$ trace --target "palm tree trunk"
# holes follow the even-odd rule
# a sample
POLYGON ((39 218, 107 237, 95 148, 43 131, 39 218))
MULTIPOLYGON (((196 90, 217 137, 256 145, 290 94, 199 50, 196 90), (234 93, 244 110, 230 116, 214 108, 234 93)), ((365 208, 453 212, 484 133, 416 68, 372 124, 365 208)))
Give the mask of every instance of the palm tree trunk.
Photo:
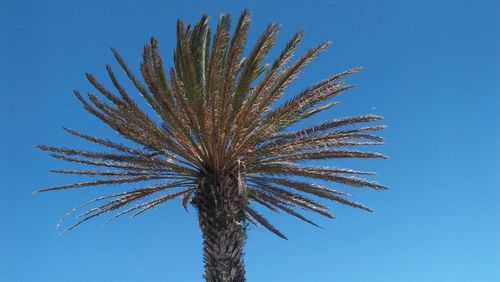
POLYGON ((204 279, 208 282, 240 282, 245 281, 245 274, 243 258, 243 247, 245 239, 244 212, 241 205, 244 198, 238 177, 231 173, 217 177, 205 178, 201 188, 195 198, 194 203, 198 210, 199 223, 203 237, 203 250, 205 269, 204 279))

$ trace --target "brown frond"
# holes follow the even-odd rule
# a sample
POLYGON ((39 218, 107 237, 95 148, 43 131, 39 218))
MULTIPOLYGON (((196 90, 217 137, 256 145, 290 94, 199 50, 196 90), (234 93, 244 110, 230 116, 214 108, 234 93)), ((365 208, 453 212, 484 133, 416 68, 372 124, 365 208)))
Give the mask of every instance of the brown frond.
POLYGON ((249 198, 250 198, 260 204, 277 213, 278 213, 280 209, 291 215, 292 215, 306 222, 315 226, 319 227, 318 225, 311 221, 292 209, 285 206, 284 202, 276 198, 270 197, 257 191, 252 189, 248 191, 253 193, 249 193, 249 198))
POLYGON ((269 199, 267 200, 271 202, 275 202, 283 204, 294 207, 297 207, 314 212, 329 218, 336 218, 328 212, 328 208, 302 195, 285 190, 272 185, 271 183, 267 183, 264 181, 258 181, 252 180, 257 185, 252 185, 253 188, 261 192, 260 196, 264 199, 269 199))
MULTIPOLYGON (((190 185, 184 181, 177 181, 168 183, 152 185, 142 188, 108 195, 99 197, 83 203, 69 211, 60 221, 58 225, 58 228, 66 218, 80 208, 91 204, 112 198, 114 199, 88 210, 77 216, 77 218, 84 218, 63 231, 64 232, 68 231, 74 228, 84 222, 99 215, 113 211, 130 204, 133 202, 151 195, 166 189, 169 189, 181 186, 190 185)), ((124 214, 124 212, 119 213, 105 223, 104 225, 108 223, 112 220, 124 214)), ((177 196, 185 192, 186 190, 180 192, 169 194, 177 196)))
POLYGON ((288 163, 276 163, 272 164, 268 164, 253 168, 248 172, 271 175, 292 176, 300 176, 315 179, 320 179, 344 184, 356 187, 368 187, 376 189, 387 189, 383 185, 357 177, 346 177, 341 175, 333 169, 322 167, 303 167, 288 163))
POLYGON ((247 206, 246 208, 245 206, 245 210, 249 216, 259 223, 267 229, 283 239, 288 240, 286 236, 283 234, 271 224, 261 215, 257 212, 251 208, 247 206))
POLYGON ((148 180, 160 179, 164 177, 160 176, 155 176, 147 175, 145 176, 126 177, 120 178, 116 178, 99 180, 86 182, 81 182, 72 184, 57 186, 52 187, 39 190, 35 192, 35 193, 66 189, 100 185, 109 184, 118 184, 138 182, 148 180))

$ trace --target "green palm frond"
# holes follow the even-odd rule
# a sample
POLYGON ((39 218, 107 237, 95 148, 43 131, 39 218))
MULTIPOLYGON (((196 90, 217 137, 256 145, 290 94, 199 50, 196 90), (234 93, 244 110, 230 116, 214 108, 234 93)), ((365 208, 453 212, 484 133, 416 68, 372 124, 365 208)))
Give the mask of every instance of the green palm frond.
POLYGON ((108 89, 89 73, 86 77, 100 94, 88 93, 85 97, 75 90, 76 96, 85 109, 134 145, 126 145, 66 128, 67 133, 103 147, 107 151, 88 151, 63 147, 38 146, 55 158, 82 165, 83 169, 71 170, 65 169, 51 170, 55 173, 97 177, 93 180, 46 188, 38 192, 73 189, 110 184, 143 185, 133 190, 102 196, 82 204, 79 208, 95 205, 78 216, 79 221, 68 229, 103 214, 117 212, 111 219, 130 214, 134 216, 178 197, 185 209, 200 192, 206 179, 219 175, 236 178, 245 199, 240 207, 248 221, 266 228, 282 238, 287 238, 252 206, 254 202, 274 212, 282 211, 308 223, 317 225, 299 212, 305 209, 333 219, 326 206, 315 199, 326 200, 369 211, 363 204, 347 199, 349 194, 316 184, 316 180, 349 186, 385 189, 383 185, 360 177, 374 173, 334 167, 313 166, 311 161, 344 158, 386 158, 383 154, 355 149, 361 147, 383 144, 383 139, 375 134, 385 126, 363 124, 380 121, 382 117, 374 115, 364 115, 330 120, 295 131, 288 130, 291 125, 338 105, 331 99, 353 87, 342 80, 360 70, 355 68, 327 78, 295 95, 281 104, 274 106, 279 99, 286 96, 288 87, 306 65, 331 45, 328 41, 310 49, 293 61, 292 56, 303 35, 302 31, 293 35, 275 59, 266 64, 268 54, 277 41, 279 26, 273 23, 267 27, 245 58, 243 53, 250 22, 250 13, 244 11, 231 34, 231 18, 225 14, 219 17, 215 32, 211 35, 208 16, 203 16, 195 26, 186 26, 180 19, 177 24, 173 67, 166 70, 161 59, 158 42, 154 37, 144 48, 140 70, 143 82, 129 68, 116 49, 111 49, 114 57, 134 87, 124 87, 108 64, 106 68, 114 90, 108 89), (128 88, 142 96, 155 114, 151 116, 137 104, 128 88))

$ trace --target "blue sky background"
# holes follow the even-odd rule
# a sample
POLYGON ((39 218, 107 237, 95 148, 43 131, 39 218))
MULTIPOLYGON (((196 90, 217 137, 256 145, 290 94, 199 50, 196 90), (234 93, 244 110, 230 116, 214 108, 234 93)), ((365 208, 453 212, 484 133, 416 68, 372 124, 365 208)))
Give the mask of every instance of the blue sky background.
POLYGON ((286 216, 272 216, 271 220, 291 239, 287 242, 266 231, 252 228, 246 248, 247 281, 345 281, 349 282, 500 281, 500 149, 500 61, 500 5, 498 1, 193 1, 0 1, 0 281, 165 281, 184 282, 201 281, 203 269, 200 234, 193 209, 187 215, 176 200, 133 220, 122 219, 100 229, 103 217, 60 237, 54 227, 61 216, 73 206, 115 187, 105 187, 30 196, 38 188, 73 182, 75 177, 61 177, 48 173, 49 169, 70 167, 35 149, 36 144, 93 147, 65 134, 61 127, 66 126, 112 139, 116 135, 83 110, 72 94, 73 88, 84 92, 93 90, 84 77, 84 72, 92 72, 108 85, 103 64, 110 63, 117 69, 108 46, 116 47, 132 68, 137 72, 143 44, 153 35, 157 36, 168 66, 174 45, 175 22, 178 17, 192 24, 204 13, 212 15, 212 25, 219 14, 225 12, 237 17, 244 7, 253 11, 250 42, 254 40, 270 21, 283 24, 279 47, 297 30, 304 29, 306 34, 299 52, 326 39, 333 39, 334 45, 304 72, 289 91, 289 96, 330 74, 355 66, 364 66, 364 71, 348 80, 358 86, 338 99, 342 105, 317 119, 372 113, 385 115, 387 145, 380 148, 391 160, 335 162, 352 168, 375 170, 380 174, 373 178, 391 188, 382 192, 342 187, 376 211, 371 213, 331 204, 338 219, 329 221, 314 217, 326 230, 321 230, 286 216))

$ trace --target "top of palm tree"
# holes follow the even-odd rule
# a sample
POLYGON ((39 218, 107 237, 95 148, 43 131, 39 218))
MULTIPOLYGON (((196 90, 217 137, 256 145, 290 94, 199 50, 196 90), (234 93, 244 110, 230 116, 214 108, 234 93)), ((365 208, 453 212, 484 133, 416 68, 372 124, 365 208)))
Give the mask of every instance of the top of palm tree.
POLYGON ((277 100, 284 96, 288 86, 302 69, 330 45, 329 40, 309 50, 292 62, 293 52, 303 37, 302 31, 293 35, 270 65, 264 63, 266 56, 276 41, 279 28, 278 24, 269 24, 247 56, 242 56, 250 22, 249 11, 243 11, 232 34, 230 30, 231 21, 229 15, 220 15, 213 37, 210 33, 208 17, 204 16, 193 27, 177 21, 177 43, 174 54, 174 67, 166 71, 161 60, 157 39, 152 38, 150 44, 145 45, 140 69, 145 83, 139 80, 129 68, 116 50, 112 49, 115 58, 138 92, 154 110, 156 116, 150 116, 138 106, 127 90, 118 81, 111 67, 105 66, 117 93, 107 89, 90 74, 86 77, 103 96, 89 93, 85 99, 77 90, 75 94, 85 109, 135 145, 125 145, 65 128, 68 133, 111 149, 104 152, 45 146, 38 147, 51 153, 52 157, 93 167, 92 169, 70 170, 51 170, 57 173, 98 176, 102 179, 47 188, 38 192, 70 189, 109 184, 119 184, 152 181, 140 188, 102 196, 81 205, 95 205, 77 217, 81 220, 67 229, 69 230, 90 219, 108 212, 117 212, 111 219, 127 214, 137 215, 174 198, 180 197, 185 208, 206 178, 227 171, 237 171, 236 177, 247 200, 242 203, 246 218, 252 223, 262 225, 279 236, 286 238, 248 203, 257 203, 275 211, 283 211, 314 225, 296 209, 310 210, 333 219, 326 206, 309 197, 313 196, 370 211, 368 207, 347 199, 348 194, 310 182, 322 180, 358 187, 385 189, 383 185, 358 177, 374 173, 341 168, 310 165, 310 160, 345 158, 386 158, 381 154, 352 149, 357 146, 382 144, 382 139, 372 133, 385 127, 380 125, 361 127, 357 124, 381 120, 380 116, 366 115, 329 120, 294 132, 289 127, 299 121, 331 108, 337 104, 330 99, 351 88, 341 80, 358 71, 354 68, 327 78, 295 95, 285 102, 275 106, 277 100))

